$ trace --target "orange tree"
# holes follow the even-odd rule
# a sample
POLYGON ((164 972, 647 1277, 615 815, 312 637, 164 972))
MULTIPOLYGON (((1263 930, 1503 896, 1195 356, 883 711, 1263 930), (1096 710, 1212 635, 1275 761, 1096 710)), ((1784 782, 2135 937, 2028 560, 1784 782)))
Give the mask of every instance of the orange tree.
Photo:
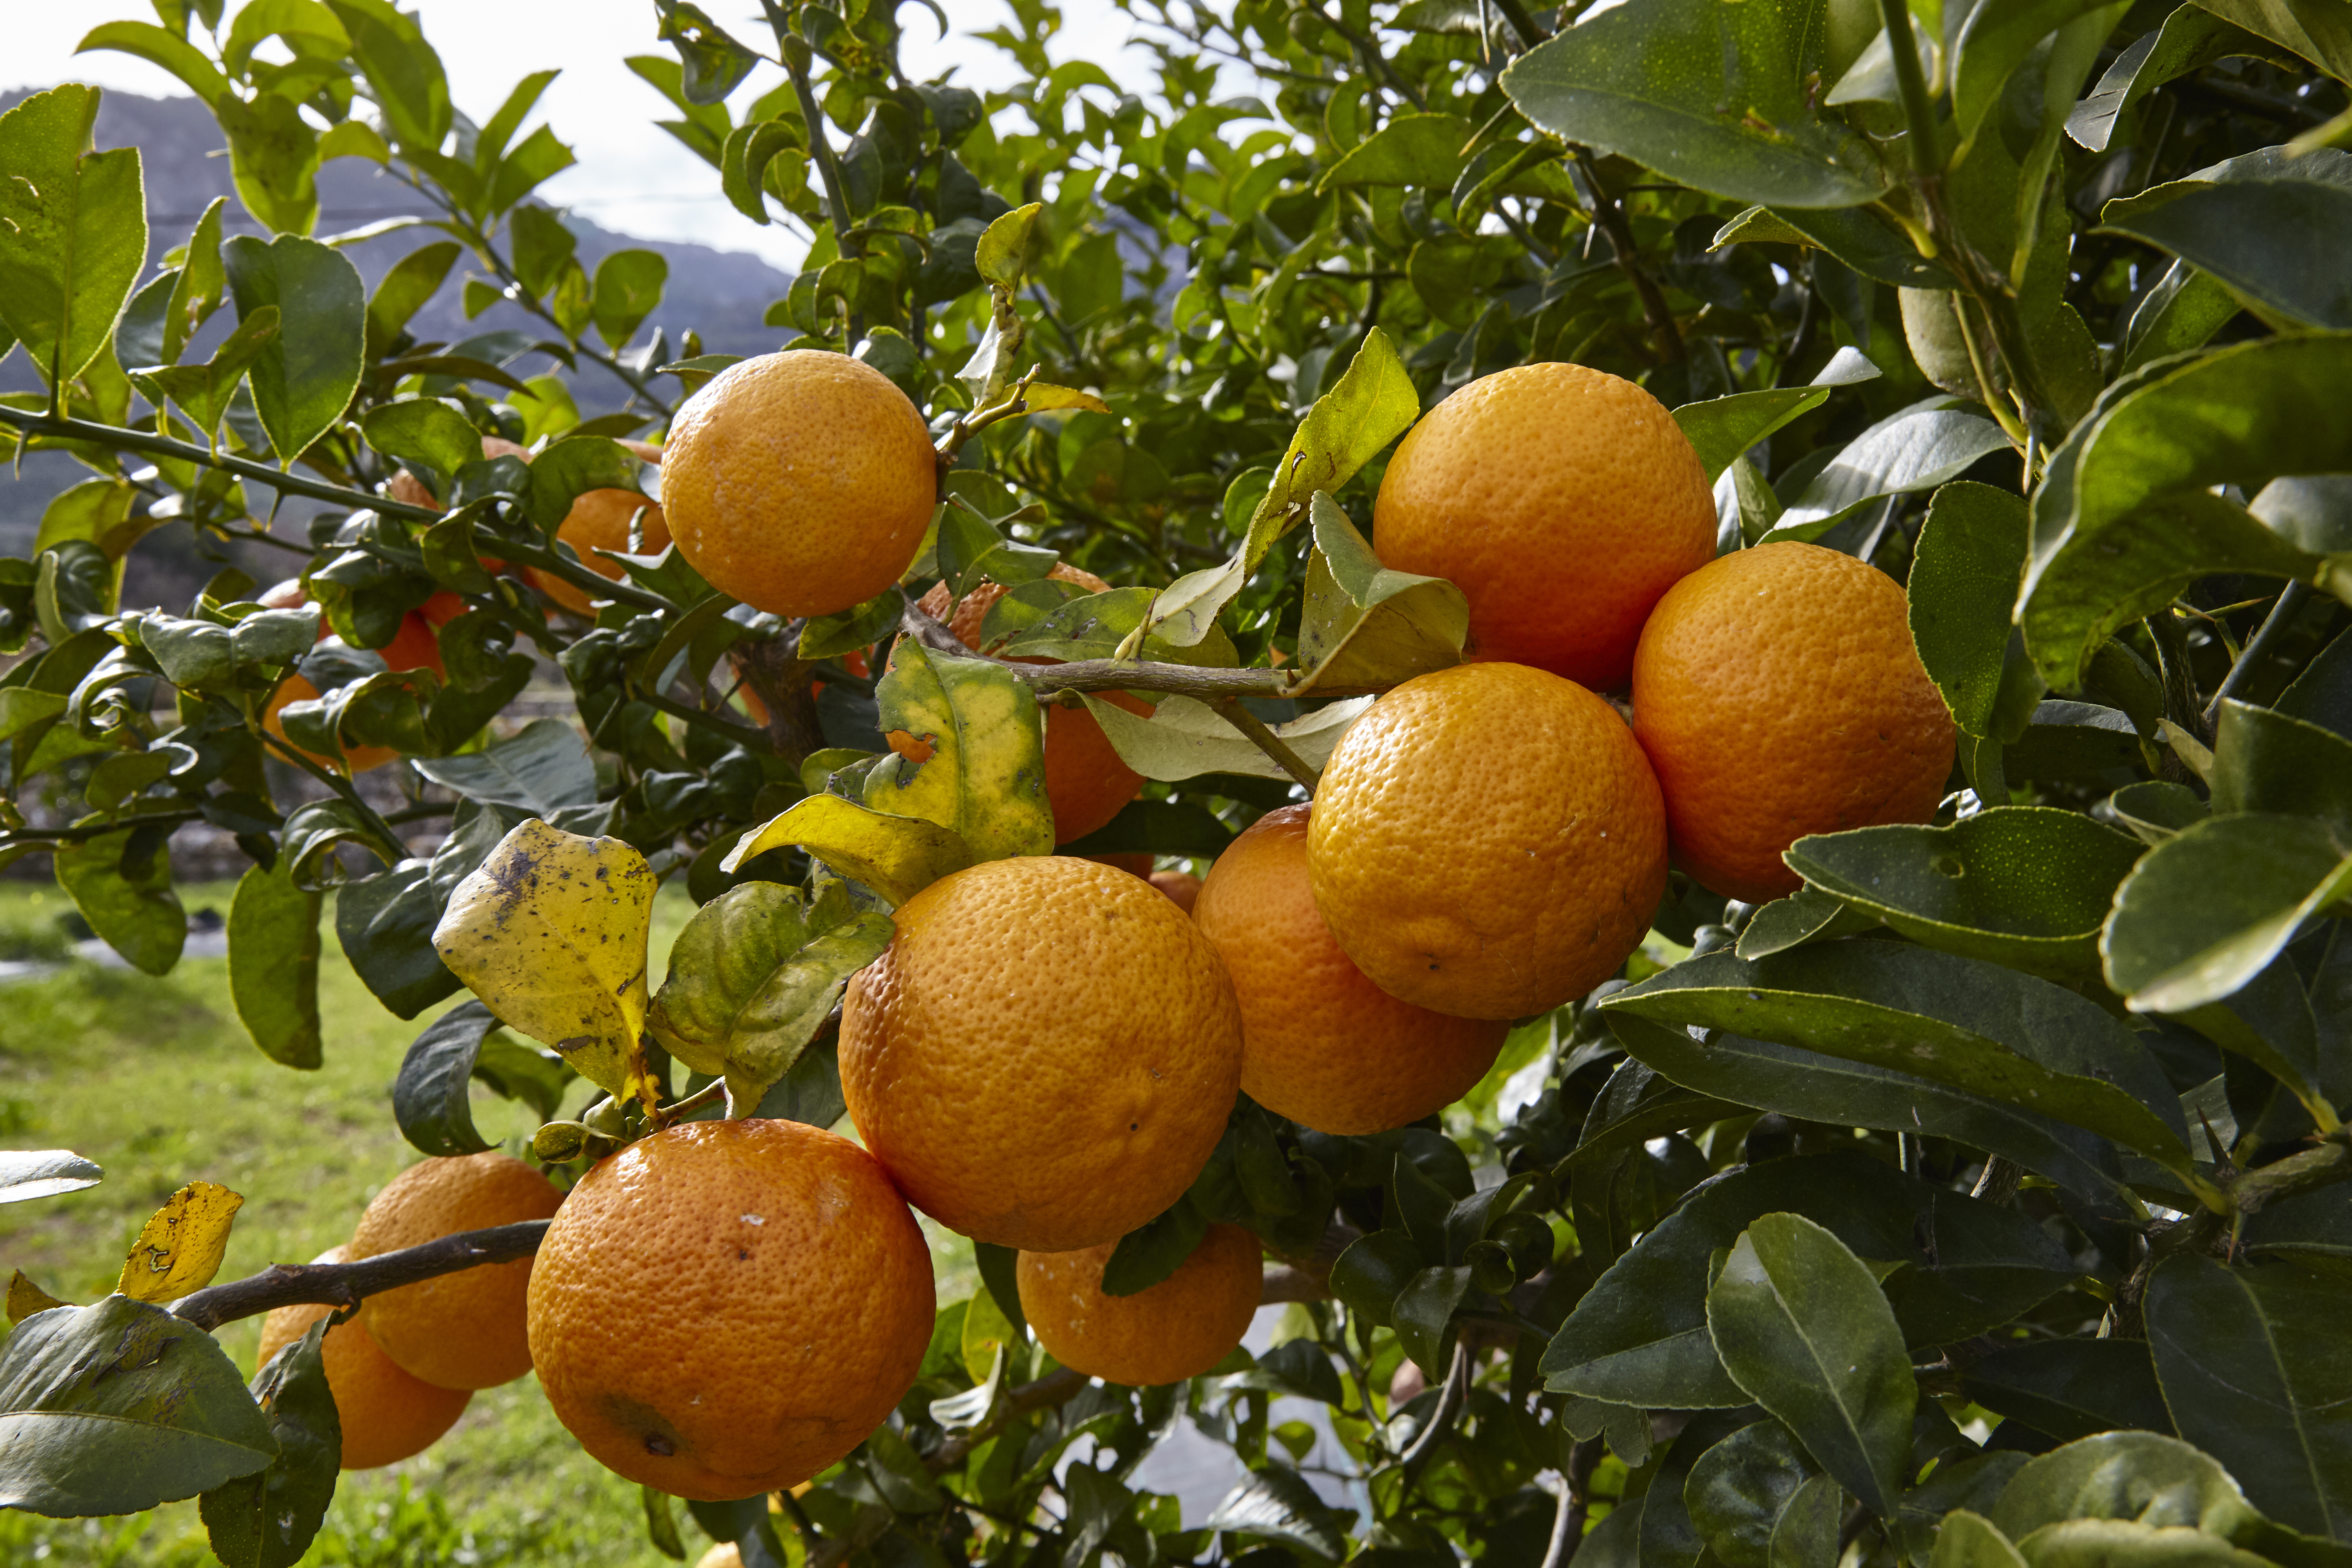
MULTIPOLYGON (((814 236, 770 318, 791 353, 828 352, 887 379, 927 423, 938 477, 929 532, 875 595, 783 611, 718 591, 661 545, 646 454, 728 360, 661 316, 661 268, 622 251, 589 273, 533 191, 570 160, 554 130, 526 131, 543 74, 477 121, 453 103, 429 42, 387 0, 163 0, 85 46, 163 66, 208 103, 266 237, 150 236, 135 148, 92 151, 94 89, 36 94, 0 120, 0 325, 48 389, 0 404, 19 447, 70 453, 90 471, 50 506, 31 558, 0 562, 2 857, 45 855, 93 930, 135 966, 167 971, 185 919, 170 885, 173 835, 203 822, 253 859, 228 920, 230 977, 255 1045, 292 1071, 330 1049, 311 983, 329 892, 342 952, 404 1017, 472 988, 424 1029, 392 1097, 423 1152, 479 1152, 469 1078, 573 1110, 530 1152, 560 1184, 696 1148, 721 1115, 834 1123, 935 996, 888 911, 924 894, 931 940, 985 901, 970 869, 1056 848, 1040 720, 1092 717, 1140 796, 1062 849, 1214 858, 1259 813, 1348 777, 1343 812, 1383 794, 1442 736, 1451 792, 1417 864, 1444 867, 1449 829, 1479 845, 1476 878, 1394 884, 1318 818, 1308 865, 1339 948, 1431 951, 1460 933, 1576 972, 1496 822, 1542 824, 1548 795, 1515 770, 1537 754, 1586 787, 1589 752, 1518 732, 1597 710, 1535 672, 1417 688, 1416 706, 1352 731, 1381 692, 1475 655, 1483 609, 1573 642, 1650 518, 1609 521, 1607 494, 1484 538, 1505 553, 1456 584, 1386 565, 1364 530, 1393 442, 1458 389, 1569 363, 1640 384, 1712 488, 1714 552, 1832 551, 1903 586, 1915 667, 1874 620, 1856 662, 1834 656, 1884 592, 1778 602, 1759 618, 1689 590, 1665 804, 1796 823, 1726 889, 1697 861, 1659 894, 1615 977, 1507 1020, 1493 1075, 1442 1111, 1347 1136, 1251 1101, 1175 1176, 1173 1203, 1108 1251, 1098 1299, 1171 1281, 1213 1223, 1260 1243, 1283 1343, 1180 1384, 1088 1382, 1024 1330, 1015 1254, 982 1236, 983 1289, 940 1310, 919 1366, 866 1375, 845 1406, 897 1401, 767 1500, 689 1505, 746 1562, 2352 1562, 2352 43, 2339 0, 1126 0, 1158 76, 1147 100, 1087 62, 1051 63, 1046 0, 982 37, 1025 73, 1012 90, 910 81, 890 0, 766 1, 770 34, 732 36, 698 9, 658 0, 670 53, 631 60, 676 106, 665 125, 746 215, 814 236), (299 590, 224 571, 187 606, 123 606, 121 563, 159 528, 251 534, 274 494, 323 507, 299 590), (1882 700, 1924 672, 1949 724, 1901 697, 1901 732, 1957 757, 1931 804, 1797 820, 1882 700), (362 157, 417 191, 425 241, 368 289, 313 234, 321 160, 362 157), (418 340, 413 312, 462 269, 469 308, 513 302, 560 371, 528 378, 418 340), (1136 1468, 1180 1420, 1230 1446, 1247 1472, 1211 1517, 1137 1489, 1136 1468), (665 978, 644 973, 656 885, 699 903, 665 978), (534 672, 552 670, 578 721, 498 721, 534 672), (617 377, 620 414, 580 421, 566 378, 617 377), (913 604, 1003 591, 960 637, 913 604), (1320 1405, 1328 1481, 1298 1468, 1311 1426, 1273 1418, 1320 1405), (1247 72, 1255 99, 1215 99, 1218 65, 1247 72)), ((207 1331, 275 1308, 370 1294, 532 1252, 546 1221, 210 1284, 235 1194, 193 1183, 149 1227, 120 1291, 87 1306, 15 1282, 0 1354, 0 1504, 62 1516, 120 1513, 199 1493, 223 1559, 292 1562, 331 1496, 340 1447, 321 1320, 247 1389, 207 1331)), ((980 1050, 892 1138, 1067 1124, 1099 1085, 980 1050)), ((1597 445, 1581 423, 1499 445, 1426 498, 1597 445)), ((0 1162, 0 1198, 37 1197, 100 1179, 65 1152, 0 1162)), ((1186 993, 1218 1096, 1234 1027, 1215 990, 1186 993)), ((1029 961, 1003 931, 966 944, 975 977, 1017 990, 1029 961)), ((692 1383, 698 1338, 664 1324, 648 1387, 692 1383)), ((1087 872, 1027 879, 1087 942, 1087 872)), ((924 1151, 1024 1192, 1017 1155, 924 1151)), ((606 1414, 667 1458, 685 1429, 606 1414)), ((648 1485, 656 1543, 683 1551, 667 1492, 648 1485)), ((1156 913, 1136 928, 1198 964, 1198 945, 1156 913)))

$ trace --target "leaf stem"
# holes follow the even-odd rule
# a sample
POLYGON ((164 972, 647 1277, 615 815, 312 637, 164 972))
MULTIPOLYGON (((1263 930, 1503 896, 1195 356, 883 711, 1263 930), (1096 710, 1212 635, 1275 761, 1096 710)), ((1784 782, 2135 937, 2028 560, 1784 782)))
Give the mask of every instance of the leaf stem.
POLYGON ((1438 1405, 1429 1421, 1400 1458, 1408 1488, 1434 1454, 1437 1447, 1450 1434, 1456 1418, 1465 1403, 1475 1365, 1467 1344, 1458 1334, 1438 1405))
POLYGON ((176 1304, 173 1314, 210 1333, 225 1324, 286 1306, 319 1304, 354 1310, 363 1298, 428 1279, 533 1254, 539 1248, 551 1221, 540 1219, 446 1236, 433 1241, 352 1262, 330 1264, 275 1264, 256 1276, 197 1290, 176 1304))
POLYGON ((2251 637, 2201 715, 2209 731, 2217 720, 2222 701, 2239 697, 2258 672, 2259 667, 2287 631, 2314 590, 2310 582, 2298 578, 2288 583, 2254 634, 2251 637))

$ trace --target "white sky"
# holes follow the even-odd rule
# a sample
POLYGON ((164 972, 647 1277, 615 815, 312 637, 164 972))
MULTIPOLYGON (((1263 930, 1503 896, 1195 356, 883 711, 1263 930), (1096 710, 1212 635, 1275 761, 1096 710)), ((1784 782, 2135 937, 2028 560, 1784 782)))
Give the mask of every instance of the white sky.
MULTIPOLYGON (((652 122, 669 114, 669 105, 621 62, 629 54, 670 52, 656 39, 656 16, 649 0, 403 0, 404 8, 421 12, 426 36, 444 58, 457 104, 478 122, 489 117, 516 79, 534 70, 558 67, 562 72, 540 101, 540 113, 574 150, 580 163, 542 186, 542 194, 607 227, 640 237, 693 241, 758 255, 789 270, 802 248, 780 223, 762 227, 738 215, 719 192, 717 174, 652 122)), ((160 68, 118 52, 73 53, 87 30, 108 19, 155 20, 145 0, 2 0, 9 47, 0 54, 0 89, 50 86, 69 79, 152 96, 184 96, 185 88, 160 68)), ((945 43, 935 40, 936 19, 919 4, 902 7, 909 45, 903 58, 909 76, 920 81, 957 66, 956 81, 975 88, 1004 85, 1017 75, 994 47, 955 36, 1009 21, 1002 0, 943 0, 955 31, 945 43)), ((1107 0, 1063 0, 1065 25, 1052 47, 1055 59, 1090 58, 1123 79, 1145 80, 1152 58, 1141 50, 1123 54, 1134 24, 1107 0)), ((755 7, 738 0, 705 0, 705 9, 751 47, 773 43, 755 7)), ((763 63, 737 91, 738 103, 768 89, 782 73, 763 63)))

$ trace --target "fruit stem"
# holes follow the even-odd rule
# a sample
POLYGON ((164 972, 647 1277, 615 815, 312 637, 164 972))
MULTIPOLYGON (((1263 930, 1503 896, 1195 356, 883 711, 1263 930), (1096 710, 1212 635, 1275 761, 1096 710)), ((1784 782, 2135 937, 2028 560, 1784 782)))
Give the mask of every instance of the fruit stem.
POLYGON ((481 1265, 503 1262, 536 1253, 551 1221, 538 1219, 446 1236, 426 1243, 351 1262, 329 1264, 275 1264, 257 1275, 197 1290, 175 1304, 173 1314, 210 1333, 226 1323, 291 1305, 323 1304, 348 1310, 356 1308, 364 1297, 481 1265))
POLYGON ((1255 745, 1312 795, 1319 784, 1319 775, 1261 720, 1244 707, 1239 696, 1227 695, 1211 704, 1220 716, 1255 745))

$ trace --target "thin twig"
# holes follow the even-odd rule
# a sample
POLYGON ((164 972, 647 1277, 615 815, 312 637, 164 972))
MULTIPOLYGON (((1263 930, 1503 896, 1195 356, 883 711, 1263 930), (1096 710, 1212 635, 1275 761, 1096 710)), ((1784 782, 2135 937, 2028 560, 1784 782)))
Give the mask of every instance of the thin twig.
POLYGON ((1433 1455, 1437 1447, 1449 1436, 1455 1418, 1465 1402, 1473 1370, 1473 1360, 1467 1344, 1458 1336, 1436 1410, 1400 1458, 1409 1485, 1433 1455))
POLYGON ((206 1287, 180 1300, 173 1314, 209 1332, 224 1324, 287 1306, 319 1303, 351 1310, 367 1296, 482 1265, 503 1262, 536 1253, 551 1222, 541 1218, 448 1236, 427 1243, 351 1262, 329 1264, 275 1264, 260 1273, 236 1281, 206 1287))
POLYGON ((1568 150, 1576 167, 1582 174, 1592 204, 1591 221, 1611 241, 1613 261, 1633 284, 1659 357, 1664 363, 1679 363, 1686 353, 1678 327, 1659 284, 1640 263, 1637 247, 1621 202, 1606 191, 1590 149, 1570 143, 1568 150))
POLYGON ((2310 582, 2299 578, 2288 583, 2252 637, 2247 642, 2202 714, 2209 731, 2217 720, 2222 701, 2240 696, 2259 671, 2259 666, 2290 627, 2313 591, 2310 582))
POLYGON ((1572 1448, 1562 1481, 1553 1531, 1541 1568, 1565 1568, 1580 1547, 1589 1515, 1591 1479, 1602 1456, 1602 1443, 1598 1436, 1579 1441, 1572 1448))
POLYGON ((272 488, 280 492, 428 522, 438 516, 433 510, 305 479, 261 463, 213 452, 203 447, 167 437, 69 417, 38 415, 0 405, 0 425, 10 425, 29 435, 47 435, 171 458, 217 469, 272 488))
POLYGON ((1245 708, 1238 696, 1227 696, 1212 704, 1220 716, 1256 746, 1312 795, 1319 783, 1319 774, 1265 723, 1245 708))

